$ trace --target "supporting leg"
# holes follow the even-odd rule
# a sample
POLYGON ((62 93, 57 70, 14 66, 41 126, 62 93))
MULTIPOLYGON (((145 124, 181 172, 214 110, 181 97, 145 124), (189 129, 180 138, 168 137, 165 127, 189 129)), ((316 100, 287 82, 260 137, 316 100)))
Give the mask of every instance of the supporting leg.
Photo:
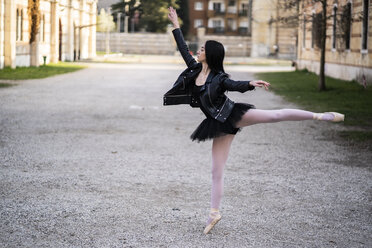
POLYGON ((219 208, 221 200, 223 193, 223 172, 228 156, 232 141, 233 141, 234 135, 224 135, 213 140, 212 151, 212 179, 211 202, 211 211, 208 218, 206 227, 204 230, 204 234, 207 234, 213 227, 221 218, 221 216, 219 212, 219 208))
POLYGON ((212 151, 212 180, 211 203, 211 208, 215 209, 219 209, 219 207, 223 193, 223 171, 228 158, 229 151, 234 137, 234 135, 224 135, 213 140, 212 151))

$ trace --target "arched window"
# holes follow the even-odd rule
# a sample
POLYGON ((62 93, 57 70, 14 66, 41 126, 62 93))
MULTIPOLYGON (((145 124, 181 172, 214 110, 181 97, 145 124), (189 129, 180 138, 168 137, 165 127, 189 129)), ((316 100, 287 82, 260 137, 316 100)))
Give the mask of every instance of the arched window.
POLYGON ((334 5, 333 10, 333 26, 332 43, 332 49, 336 49, 336 40, 337 34, 336 36, 337 28, 337 24, 336 26, 337 20, 337 9, 338 11, 337 5, 334 5))
POLYGON ((363 0, 363 10, 362 33, 362 50, 367 50, 368 46, 367 47, 368 35, 368 25, 369 7, 369 0, 363 0))

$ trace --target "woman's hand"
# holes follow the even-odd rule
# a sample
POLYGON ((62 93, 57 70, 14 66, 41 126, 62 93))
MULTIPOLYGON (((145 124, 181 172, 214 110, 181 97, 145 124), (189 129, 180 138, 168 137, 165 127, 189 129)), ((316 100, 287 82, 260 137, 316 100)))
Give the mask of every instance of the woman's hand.
POLYGON ((261 87, 259 88, 263 87, 267 90, 269 90, 270 83, 260 80, 256 80, 258 81, 250 81, 250 85, 257 87, 261 87))
POLYGON ((168 10, 169 10, 168 17, 173 24, 174 28, 177 29, 175 28, 180 28, 178 20, 178 16, 175 9, 172 8, 174 7, 169 7, 168 10))

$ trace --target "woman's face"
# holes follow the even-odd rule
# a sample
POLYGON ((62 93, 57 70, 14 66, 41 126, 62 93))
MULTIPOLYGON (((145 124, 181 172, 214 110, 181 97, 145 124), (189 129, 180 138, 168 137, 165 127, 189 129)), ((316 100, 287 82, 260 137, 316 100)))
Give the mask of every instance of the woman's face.
POLYGON ((205 51, 205 45, 203 45, 197 52, 197 58, 198 62, 204 62, 206 60, 205 51))

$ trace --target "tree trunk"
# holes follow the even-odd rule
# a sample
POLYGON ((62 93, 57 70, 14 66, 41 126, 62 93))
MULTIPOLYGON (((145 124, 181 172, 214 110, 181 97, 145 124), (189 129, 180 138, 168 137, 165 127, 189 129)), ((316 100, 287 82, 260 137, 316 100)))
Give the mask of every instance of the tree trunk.
POLYGON ((35 39, 30 45, 30 66, 40 67, 39 66, 39 58, 40 54, 39 49, 39 43, 38 41, 39 37, 38 33, 35 37, 35 39))
POLYGON ((325 0, 323 1, 322 2, 323 12, 321 28, 321 48, 320 67, 319 80, 318 87, 319 91, 321 91, 326 90, 325 79, 325 61, 326 45, 326 41, 327 21, 327 1, 325 0))

